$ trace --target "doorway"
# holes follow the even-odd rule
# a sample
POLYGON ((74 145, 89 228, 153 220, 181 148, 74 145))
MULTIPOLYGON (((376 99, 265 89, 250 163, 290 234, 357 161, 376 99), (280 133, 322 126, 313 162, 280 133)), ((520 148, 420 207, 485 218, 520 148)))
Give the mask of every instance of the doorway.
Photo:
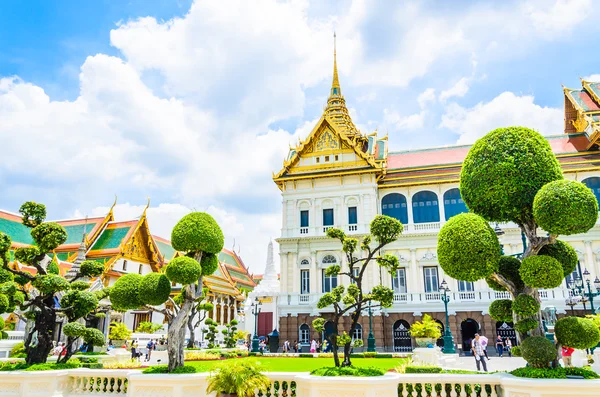
POLYGON ((465 320, 461 323, 461 332, 462 346, 462 350, 465 355, 472 355, 471 348, 471 343, 476 333, 478 333, 480 329, 479 324, 474 320, 469 318, 465 320))

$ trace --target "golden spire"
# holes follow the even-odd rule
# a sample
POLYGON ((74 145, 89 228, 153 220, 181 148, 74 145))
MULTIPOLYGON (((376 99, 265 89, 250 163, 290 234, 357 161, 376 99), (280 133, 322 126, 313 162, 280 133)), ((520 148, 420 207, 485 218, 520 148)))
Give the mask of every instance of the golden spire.
POLYGON ((337 95, 335 96, 341 95, 341 90, 339 82, 337 67, 336 52, 336 34, 334 31, 334 61, 333 78, 331 92, 331 96, 337 95))

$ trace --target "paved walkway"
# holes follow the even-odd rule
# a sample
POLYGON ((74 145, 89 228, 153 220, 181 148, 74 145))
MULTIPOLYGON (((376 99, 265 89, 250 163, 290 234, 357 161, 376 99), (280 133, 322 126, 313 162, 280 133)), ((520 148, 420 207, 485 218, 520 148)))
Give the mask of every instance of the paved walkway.
MULTIPOLYGON (((499 357, 490 357, 490 360, 486 360, 488 372, 503 371, 511 371, 519 367, 523 367, 527 364, 524 359, 520 357, 499 357)), ((477 369, 474 357, 465 357, 463 356, 453 361, 449 361, 446 363, 442 363, 443 368, 454 369, 475 370, 477 369)))

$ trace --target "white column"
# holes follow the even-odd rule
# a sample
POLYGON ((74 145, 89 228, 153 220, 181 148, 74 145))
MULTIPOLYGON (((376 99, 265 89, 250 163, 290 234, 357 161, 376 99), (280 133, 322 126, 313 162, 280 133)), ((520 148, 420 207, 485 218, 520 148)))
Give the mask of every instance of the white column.
POLYGON ((221 304, 220 308, 221 312, 221 320, 220 324, 223 325, 225 324, 224 319, 224 306, 225 306, 223 301, 223 297, 221 297, 221 304))
POLYGON ((445 221, 445 212, 443 196, 442 190, 443 190, 441 186, 439 186, 438 189, 438 202, 440 218, 440 222, 443 224, 445 221))
POLYGON ((287 260, 287 256, 284 252, 283 254, 280 247, 280 264, 281 292, 285 294, 286 293, 290 292, 288 286, 288 275, 289 273, 287 260))
POLYGON ((419 284, 419 275, 418 277, 419 267, 417 262, 416 253, 416 249, 411 247, 410 252, 410 267, 408 268, 409 274, 407 274, 407 279, 410 280, 409 287, 408 285, 407 291, 416 293, 421 291, 421 288, 419 284))
MULTIPOLYGON (((585 263, 584 268, 589 269, 587 270, 591 272, 597 274, 596 271, 594 257, 592 247, 592 242, 590 241, 586 241, 584 242, 585 246, 585 263)), ((591 279, 593 280, 593 276, 591 279)))
POLYGON ((292 275, 291 280, 288 280, 288 283, 292 283, 289 290, 295 293, 300 293, 300 284, 299 263, 298 252, 293 252, 292 255, 291 265, 289 267, 289 274, 292 275))
POLYGON ((406 194, 407 204, 407 208, 408 222, 409 224, 413 224, 414 222, 413 217, 412 202, 412 198, 409 190, 406 194))
POLYGON ((311 260, 310 283, 310 293, 314 294, 315 293, 319 293, 321 289, 318 289, 318 279, 319 275, 318 274, 317 253, 313 252, 311 256, 311 260))

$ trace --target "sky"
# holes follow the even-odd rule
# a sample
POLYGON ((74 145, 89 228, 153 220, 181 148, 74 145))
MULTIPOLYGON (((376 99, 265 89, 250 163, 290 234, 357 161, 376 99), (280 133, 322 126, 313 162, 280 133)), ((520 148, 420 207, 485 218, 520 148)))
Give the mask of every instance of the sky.
POLYGON ((51 219, 104 215, 117 196, 116 219, 139 218, 149 197, 151 201, 148 216, 152 233, 168 238, 175 222, 190 211, 209 211, 220 224, 226 237, 226 248, 237 250, 252 273, 263 273, 269 240, 281 235, 281 194, 271 178, 281 167, 290 145, 306 137, 320 116, 331 86, 334 30, 337 34, 337 53, 341 87, 354 122, 363 133, 389 134, 390 151, 470 143, 496 127, 522 124, 549 136, 563 132, 563 96, 561 86, 580 87, 580 77, 600 80, 600 57, 595 49, 600 27, 596 22, 600 13, 591 0, 463 1, 347 1, 121 0, 7 0, 0 2, 0 187, 0 208, 16 212, 23 201, 45 202, 51 219))

